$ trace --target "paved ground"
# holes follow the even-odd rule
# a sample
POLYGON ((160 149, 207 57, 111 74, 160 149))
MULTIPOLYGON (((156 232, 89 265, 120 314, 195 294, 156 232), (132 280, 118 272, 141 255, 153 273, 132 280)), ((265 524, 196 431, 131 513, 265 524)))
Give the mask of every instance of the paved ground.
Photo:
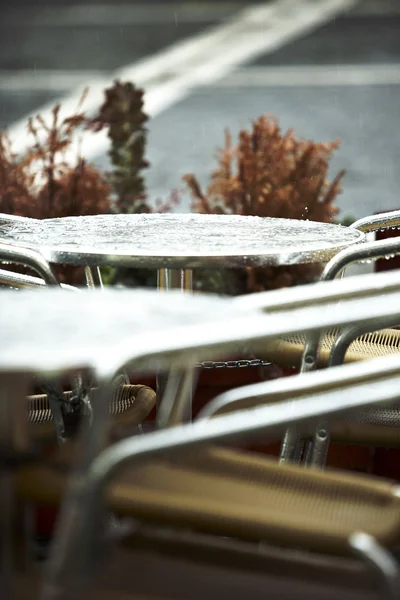
MULTIPOLYGON (((272 113, 279 117, 284 128, 292 127, 302 136, 323 141, 341 137, 342 145, 333 162, 332 173, 343 167, 348 170, 340 203, 343 213, 359 217, 375 211, 399 207, 400 169, 400 139, 396 132, 400 116, 398 96, 400 89, 400 0, 362 0, 345 13, 275 50, 264 52, 255 59, 207 85, 197 86, 187 95, 156 115, 150 125, 148 186, 151 197, 165 197, 173 188, 180 187, 183 173, 195 172, 204 185, 215 163, 213 158, 215 147, 222 143, 224 127, 230 127, 234 133, 262 113, 272 113)), ((77 84, 89 82, 97 76, 108 77, 118 68, 135 62, 216 25, 224 24, 233 15, 237 15, 249 2, 180 3, 150 2, 141 5, 136 2, 86 1, 71 7, 64 0, 33 2, 19 0, 12 8, 7 4, 0 22, 0 127, 9 126, 29 112, 40 108, 42 104, 68 93, 77 84)), ((106 165, 107 158, 103 154, 95 158, 99 164, 106 165)), ((186 211, 188 197, 183 195, 182 209, 186 211)), ((293 8, 299 0, 292 0, 293 8)))

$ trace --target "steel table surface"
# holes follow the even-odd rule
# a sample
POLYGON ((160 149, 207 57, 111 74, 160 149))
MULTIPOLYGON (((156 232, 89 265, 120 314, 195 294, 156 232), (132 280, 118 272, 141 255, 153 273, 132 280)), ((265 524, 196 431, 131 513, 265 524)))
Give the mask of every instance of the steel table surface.
POLYGON ((340 250, 365 238, 363 233, 343 226, 310 221, 233 215, 173 214, 149 214, 119 215, 114 214, 39 220, 30 219, 5 222, 0 223, 0 239, 7 243, 21 245, 39 250, 48 261, 54 263, 90 266, 116 266, 148 268, 190 269, 207 266, 218 267, 275 266, 315 262, 326 262, 340 250))

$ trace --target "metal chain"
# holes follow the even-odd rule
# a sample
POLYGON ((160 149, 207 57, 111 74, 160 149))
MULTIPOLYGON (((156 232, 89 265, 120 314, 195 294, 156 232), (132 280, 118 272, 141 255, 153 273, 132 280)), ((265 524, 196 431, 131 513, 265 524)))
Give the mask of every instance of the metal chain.
POLYGON ((198 368, 209 369, 220 369, 224 368, 233 369, 239 368, 260 367, 264 367, 269 366, 273 363, 263 361, 262 359, 254 359, 250 360, 242 359, 244 360, 218 361, 206 361, 198 363, 197 362, 195 366, 198 368))

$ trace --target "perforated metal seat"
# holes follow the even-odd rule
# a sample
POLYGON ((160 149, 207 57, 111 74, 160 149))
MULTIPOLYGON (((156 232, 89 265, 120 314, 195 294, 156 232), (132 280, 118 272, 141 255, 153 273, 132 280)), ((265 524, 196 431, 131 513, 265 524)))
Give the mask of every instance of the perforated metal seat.
MULTIPOLYGON (((382 446, 394 448, 400 447, 400 406, 392 405, 386 409, 381 407, 361 411, 357 414, 331 424, 331 438, 333 442, 361 445, 382 446)), ((400 331, 395 329, 385 329, 379 331, 362 335, 350 345, 345 357, 345 363, 359 362, 373 358, 392 355, 400 352, 400 331)), ((284 337, 268 343, 263 357, 282 366, 300 367, 307 336, 297 335, 284 337)), ((322 368, 327 367, 333 344, 338 334, 338 330, 332 330, 323 337, 319 353, 317 367, 322 368)))
MULTIPOLYGON (((377 332, 364 334, 351 344, 345 357, 345 363, 356 362, 382 356, 386 356, 400 352, 400 331, 395 329, 385 329, 377 332)), ((283 366, 296 367, 300 367, 306 341, 306 335, 294 335, 292 336, 282 337, 267 344, 265 350, 265 358, 283 366)), ((327 366, 332 347, 339 331, 333 330, 325 334, 321 344, 318 359, 317 366, 322 368, 327 366)))
MULTIPOLYGON (((109 508, 116 514, 155 523, 216 535, 229 536, 250 541, 266 541, 289 547, 300 547, 330 554, 346 555, 350 553, 349 538, 354 532, 362 531, 370 535, 384 546, 392 546, 400 541, 400 499, 398 486, 391 482, 339 472, 323 472, 312 469, 304 469, 294 465, 279 465, 275 460, 230 450, 212 448, 172 460, 148 460, 132 468, 127 469, 109 486, 107 496, 109 508)), ((63 495, 66 480, 64 472, 42 464, 21 469, 16 478, 17 491, 21 497, 51 505, 59 502, 63 495)))

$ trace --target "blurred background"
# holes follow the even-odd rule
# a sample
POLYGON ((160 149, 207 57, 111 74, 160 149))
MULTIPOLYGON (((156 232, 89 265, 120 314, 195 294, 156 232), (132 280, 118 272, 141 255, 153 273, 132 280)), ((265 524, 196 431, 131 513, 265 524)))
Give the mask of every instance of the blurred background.
MULTIPOLYGON (((299 136, 320 141, 343 140, 332 162, 332 171, 347 169, 339 202, 343 216, 360 217, 377 211, 400 208, 400 138, 398 134, 400 111, 400 0, 278 0, 269 3, 220 0, 191 2, 96 0, 15 0, 1 3, 0 34, 0 129, 7 128, 21 150, 25 144, 23 125, 27 115, 46 111, 57 100, 77 98, 84 85, 94 91, 88 108, 102 101, 101 90, 118 76, 130 77, 149 91, 149 129, 147 187, 151 198, 165 198, 175 189, 182 187, 182 175, 194 172, 202 185, 206 186, 209 174, 215 166, 215 149, 224 143, 224 131, 228 126, 234 135, 264 112, 275 115, 284 129, 293 128, 299 136)), ((88 144, 87 157, 106 168, 108 161, 104 146, 88 144)), ((188 193, 183 192, 181 210, 188 210, 188 193)))

